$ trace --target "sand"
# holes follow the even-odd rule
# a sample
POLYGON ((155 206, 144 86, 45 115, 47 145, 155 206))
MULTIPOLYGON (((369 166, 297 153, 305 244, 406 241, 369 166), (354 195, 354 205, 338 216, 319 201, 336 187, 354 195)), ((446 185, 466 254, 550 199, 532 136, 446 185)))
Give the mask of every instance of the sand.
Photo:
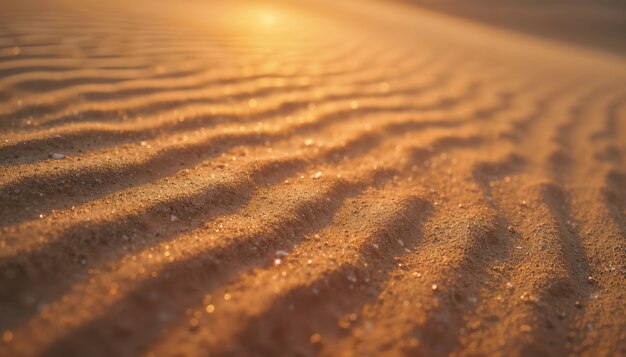
POLYGON ((478 24, 398 2, 220 2, 114 1, 2 2, 0 20, 0 356, 354 355, 473 356, 477 355, 616 356, 626 354, 625 234, 626 230, 626 61, 618 55, 478 24))

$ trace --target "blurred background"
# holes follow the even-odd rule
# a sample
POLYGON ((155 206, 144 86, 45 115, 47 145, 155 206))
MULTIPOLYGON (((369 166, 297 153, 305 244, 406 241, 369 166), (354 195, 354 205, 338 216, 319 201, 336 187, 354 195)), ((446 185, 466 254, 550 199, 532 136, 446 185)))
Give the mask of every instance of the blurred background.
POLYGON ((537 36, 569 41, 588 46, 623 54, 626 50, 626 1, 620 0, 473 0, 466 1, 453 0, 403 0, 409 3, 450 14, 518 31, 526 32, 537 36))

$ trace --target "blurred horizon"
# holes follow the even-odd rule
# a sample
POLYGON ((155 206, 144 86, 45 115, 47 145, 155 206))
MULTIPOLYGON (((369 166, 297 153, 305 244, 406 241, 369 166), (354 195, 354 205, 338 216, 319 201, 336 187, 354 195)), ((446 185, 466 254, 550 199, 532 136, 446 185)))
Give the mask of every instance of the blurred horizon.
POLYGON ((543 38, 563 41, 592 48, 611 52, 622 55, 626 53, 626 42, 624 38, 626 31, 626 1, 614 0, 549 0, 545 1, 525 0, 500 1, 496 0, 473 0, 469 1, 449 0, 391 0, 418 6, 442 13, 543 38))
MULTIPOLYGON (((550 40, 561 41, 619 55, 626 55, 626 42, 623 34, 626 34, 626 1, 614 0, 549 0, 545 1, 529 0, 512 0, 508 1, 488 0, 473 0, 469 1, 451 0, 376 0, 360 2, 361 6, 366 7, 373 3, 397 3, 502 29, 550 40)), ((331 1, 322 1, 300 0, 296 1, 274 0, 269 1, 253 0, 247 2, 269 7, 276 6, 285 8, 305 4, 312 8, 332 7, 335 11, 346 3, 336 4, 331 1)), ((73 3, 72 1, 47 1, 0 2, 6 14, 12 13, 17 14, 17 10, 28 11, 35 4, 52 10, 58 7, 73 3)), ((122 4, 127 9, 134 9, 143 12, 152 10, 145 8, 141 0, 122 4)), ((75 5, 83 8, 91 6, 89 1, 74 2, 75 5)), ((156 6, 164 6, 169 0, 152 2, 156 6)), ((196 0, 195 3, 208 5, 214 3, 209 1, 196 0)), ((185 6, 189 1, 178 4, 185 6)))

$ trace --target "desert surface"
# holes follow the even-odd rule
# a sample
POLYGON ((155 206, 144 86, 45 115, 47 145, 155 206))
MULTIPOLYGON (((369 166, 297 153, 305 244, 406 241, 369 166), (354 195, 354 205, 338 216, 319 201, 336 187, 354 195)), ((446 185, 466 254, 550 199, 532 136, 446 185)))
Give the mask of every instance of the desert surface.
POLYGON ((0 1, 0 356, 570 356, 626 356, 626 60, 621 53, 509 30, 445 14, 400 1, 129 1, 0 1))

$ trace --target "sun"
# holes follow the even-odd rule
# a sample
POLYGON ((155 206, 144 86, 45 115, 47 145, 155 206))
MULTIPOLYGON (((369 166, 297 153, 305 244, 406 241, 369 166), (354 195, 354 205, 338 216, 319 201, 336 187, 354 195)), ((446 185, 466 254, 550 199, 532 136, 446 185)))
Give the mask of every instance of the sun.
POLYGON ((276 16, 273 12, 269 11, 265 10, 267 11, 262 11, 259 16, 259 19, 262 25, 271 26, 275 24, 277 20, 276 16))

